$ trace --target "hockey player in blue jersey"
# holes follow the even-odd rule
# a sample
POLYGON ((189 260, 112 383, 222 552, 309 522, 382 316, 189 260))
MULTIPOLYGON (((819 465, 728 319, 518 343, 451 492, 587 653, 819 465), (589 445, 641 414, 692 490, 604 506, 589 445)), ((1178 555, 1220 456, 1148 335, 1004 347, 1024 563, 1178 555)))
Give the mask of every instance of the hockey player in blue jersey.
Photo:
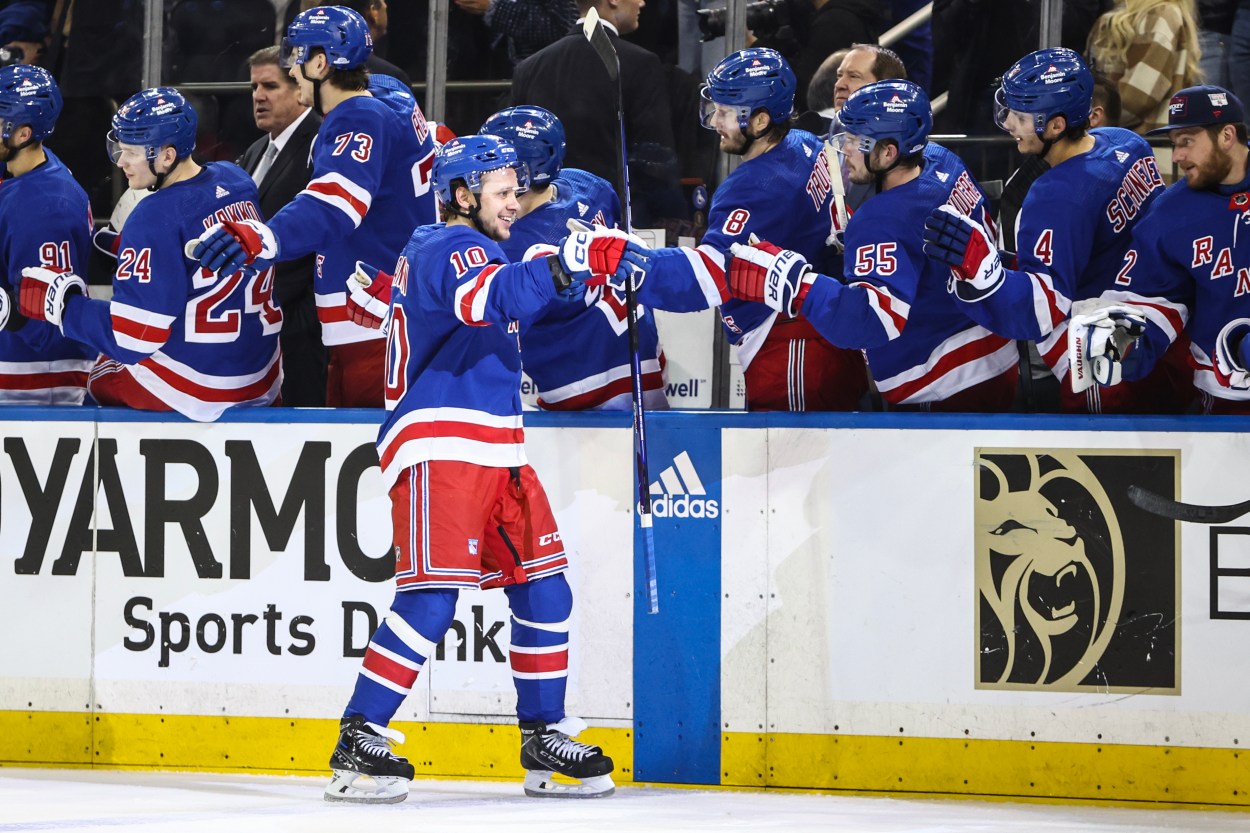
POLYGON ((234 163, 218 162, 201 166, 192 159, 198 121, 190 104, 173 88, 155 88, 135 94, 115 113, 108 139, 109 152, 132 188, 154 191, 135 206, 117 240, 118 259, 111 302, 88 298, 83 280, 73 272, 40 267, 22 269, 21 308, 25 315, 55 324, 63 334, 103 354, 87 381, 90 395, 101 404, 162 411, 175 410, 197 421, 213 421, 230 407, 270 405, 278 397, 282 378, 278 338, 283 316, 273 301, 273 268, 212 271, 201 267, 184 253, 185 242, 216 223, 260 218, 255 182, 234 163))
POLYGON ((1205 414, 1250 414, 1250 303, 1250 155, 1244 109, 1239 99, 1225 88, 1205 85, 1180 90, 1170 101, 1168 125, 1151 133, 1167 133, 1173 146, 1173 160, 1186 178, 1170 186, 1134 228, 1132 245, 1102 301, 1110 306, 1072 320, 1074 339, 1073 362, 1083 364, 1099 386, 1143 378, 1171 348, 1187 334, 1196 384, 1205 414))
MULTIPOLYGON (((538 405, 547 410, 628 410, 631 406, 631 371, 625 300, 621 291, 605 285, 588 290, 584 305, 554 301, 532 319, 521 321, 521 342, 525 370, 539 390, 538 405), (569 361, 570 350, 578 355, 578 361, 569 361)), ((518 197, 521 210, 508 238, 499 245, 513 262, 548 253, 569 234, 568 220, 573 219, 587 225, 617 226, 620 216, 619 199, 608 181, 582 170, 562 167, 566 147, 563 125, 553 113, 539 106, 509 107, 489 117, 479 131, 509 140, 530 172, 530 189, 518 197)), ((640 306, 638 324, 644 405, 648 410, 667 409, 660 345, 654 315, 640 306)))
POLYGON ((877 193, 852 215, 845 231, 845 270, 840 279, 813 271, 801 255, 764 242, 752 246, 734 244, 729 281, 735 297, 764 304, 787 318, 801 311, 823 336, 841 347, 866 350, 868 365, 884 400, 892 410, 1000 412, 1010 410, 1015 393, 1017 352, 1012 341, 992 333, 968 317, 946 290, 949 269, 923 255, 924 222, 932 210, 944 204, 988 224, 985 196, 957 156, 926 142, 932 125, 930 102, 921 88, 909 81, 886 81, 867 84, 851 95, 838 114, 844 133, 833 138, 844 150, 851 182, 875 185, 877 193))
POLYGON ((707 230, 698 248, 656 249, 647 282, 639 288, 638 301, 658 310, 685 311, 719 306, 724 326, 745 370, 747 408, 754 410, 855 410, 868 385, 861 353, 832 346, 805 317, 783 317, 764 305, 731 298, 724 282, 730 246, 755 238, 769 241, 822 265, 826 241, 837 227, 831 183, 821 141, 808 132, 791 128, 795 82, 793 73, 782 55, 771 49, 749 48, 726 57, 709 73, 703 95, 702 124, 718 133, 722 152, 741 157, 741 163, 715 191, 709 209, 707 230))
POLYGON ((387 803, 405 800, 415 767, 390 751, 389 743, 403 738, 387 727, 451 623, 461 588, 503 588, 513 614, 510 647, 527 796, 595 797, 612 793, 612 762, 599 748, 573 740, 586 723, 564 713, 572 594, 565 576, 567 558, 547 497, 525 454, 520 395, 521 369, 518 323, 556 301, 581 304, 591 271, 600 275, 645 265, 629 248, 622 233, 601 229, 568 236, 553 255, 512 264, 501 249, 519 212, 516 193, 526 185, 526 168, 507 141, 487 134, 453 140, 438 151, 432 173, 448 222, 416 228, 390 275, 361 266, 373 278, 351 292, 349 306, 364 309, 388 297, 389 308, 373 318, 387 323, 387 416, 378 436, 379 457, 392 504, 397 591, 389 613, 372 637, 330 761, 334 776, 324 795, 331 800, 387 803), (553 772, 578 780, 576 786, 554 781, 553 772), (357 783, 363 774, 373 785, 357 783))
POLYGON ((993 241, 978 224, 948 206, 936 209, 928 222, 926 253, 952 268, 952 291, 968 315, 1000 335, 1037 342, 1040 354, 1060 381, 1060 406, 1067 412, 1162 413, 1184 411, 1189 382, 1183 354, 1175 353, 1148 379, 1110 391, 1093 386, 1076 392, 1067 373, 1067 322, 1074 303, 1095 299, 1112 286, 1136 224, 1165 187, 1150 147, 1142 137, 1121 128, 1088 129, 1094 78, 1079 55, 1070 49, 1049 47, 1019 60, 1003 77, 996 99, 996 122, 1014 137, 1021 152, 1041 156, 1050 166, 1030 187, 1018 217, 1016 268, 1006 268, 993 241))
POLYGON ((62 107, 61 94, 52 76, 42 68, 25 64, 0 68, 0 159, 4 171, 0 183, 0 404, 77 405, 83 402, 88 375, 97 352, 63 336, 57 328, 45 322, 29 320, 18 311, 17 294, 21 268, 39 266, 55 271, 73 272, 85 268, 93 224, 87 196, 61 162, 42 142, 52 133, 62 107))
POLYGON ((313 149, 313 177, 304 191, 265 223, 228 223, 204 233, 197 257, 209 268, 249 262, 256 257, 282 261, 317 252, 315 288, 324 344, 328 347, 327 406, 378 407, 383 403, 383 341, 378 331, 354 323, 347 314, 344 280, 354 272, 356 260, 375 264, 393 262, 414 227, 435 221, 435 197, 429 185, 434 143, 419 107, 406 117, 368 92, 368 73, 363 66, 373 47, 368 27, 357 11, 327 5, 299 13, 288 28, 283 48, 284 61, 300 88, 300 103, 315 108, 324 118, 313 149))

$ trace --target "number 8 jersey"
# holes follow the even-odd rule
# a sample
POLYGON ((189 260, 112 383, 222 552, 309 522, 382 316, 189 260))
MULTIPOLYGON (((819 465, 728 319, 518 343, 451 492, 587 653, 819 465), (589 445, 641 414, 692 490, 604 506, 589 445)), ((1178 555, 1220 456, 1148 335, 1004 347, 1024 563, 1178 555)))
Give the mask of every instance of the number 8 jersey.
POLYGON ((170 408, 198 421, 214 421, 229 407, 272 404, 280 391, 281 373, 278 337, 283 315, 272 300, 273 270, 248 267, 229 275, 206 271, 184 253, 184 242, 198 238, 209 226, 224 220, 260 219, 256 187, 249 175, 232 162, 208 163, 196 177, 164 187, 141 201, 125 224, 118 245, 118 260, 111 302, 81 299, 66 306, 62 329, 66 336, 91 346, 123 366, 115 371, 129 373, 137 384, 170 408))

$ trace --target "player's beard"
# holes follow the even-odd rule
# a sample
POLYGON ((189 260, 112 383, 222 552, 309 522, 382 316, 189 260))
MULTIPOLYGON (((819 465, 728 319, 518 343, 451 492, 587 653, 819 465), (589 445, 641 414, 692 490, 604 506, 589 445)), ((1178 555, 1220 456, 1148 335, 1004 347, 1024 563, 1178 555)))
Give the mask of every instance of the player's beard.
POLYGON ((1224 151, 1219 147, 1213 145, 1211 154, 1200 164, 1190 169, 1195 174, 1192 178, 1186 173, 1187 185, 1194 190, 1204 190, 1219 184, 1231 174, 1233 162, 1232 156, 1224 151))
POLYGON ((721 148, 722 152, 732 155, 744 155, 749 147, 751 142, 742 130, 735 137, 724 136, 721 139, 721 148))
POLYGON ((0 153, 0 164, 7 164, 15 158, 21 148, 12 146, 9 139, 5 138, 0 144, 3 149, 0 153))

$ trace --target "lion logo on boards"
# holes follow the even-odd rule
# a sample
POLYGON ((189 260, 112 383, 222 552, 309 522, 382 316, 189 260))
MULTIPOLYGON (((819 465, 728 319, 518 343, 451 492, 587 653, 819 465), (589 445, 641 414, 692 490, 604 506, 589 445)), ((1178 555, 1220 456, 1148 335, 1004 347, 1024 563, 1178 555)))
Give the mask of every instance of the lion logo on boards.
POLYGON ((978 449, 974 455, 979 474, 974 512, 977 659, 976 688, 984 689, 1054 690, 1170 694, 1179 693, 1179 531, 1176 522, 1148 514, 1128 501, 1128 486, 1133 485, 1174 496, 1179 479, 1179 452, 1154 450, 978 449))

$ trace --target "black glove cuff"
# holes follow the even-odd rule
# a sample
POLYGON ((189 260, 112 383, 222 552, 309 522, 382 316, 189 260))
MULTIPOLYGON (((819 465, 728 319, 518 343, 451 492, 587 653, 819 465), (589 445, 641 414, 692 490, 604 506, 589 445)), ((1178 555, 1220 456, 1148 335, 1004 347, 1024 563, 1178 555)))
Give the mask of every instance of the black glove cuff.
POLYGON ((558 255, 553 254, 546 257, 555 289, 558 294, 568 290, 572 283, 572 277, 566 272, 562 266, 558 255))

